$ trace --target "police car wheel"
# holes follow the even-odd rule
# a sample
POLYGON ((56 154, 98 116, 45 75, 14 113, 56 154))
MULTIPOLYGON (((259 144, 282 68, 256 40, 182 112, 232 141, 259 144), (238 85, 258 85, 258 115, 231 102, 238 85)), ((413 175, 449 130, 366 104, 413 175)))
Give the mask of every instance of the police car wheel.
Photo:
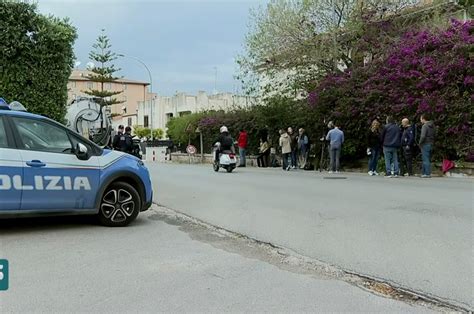
POLYGON ((141 201, 138 192, 130 184, 123 182, 114 182, 107 188, 102 197, 101 203, 98 216, 100 223, 107 226, 126 226, 136 218, 140 210, 141 201))

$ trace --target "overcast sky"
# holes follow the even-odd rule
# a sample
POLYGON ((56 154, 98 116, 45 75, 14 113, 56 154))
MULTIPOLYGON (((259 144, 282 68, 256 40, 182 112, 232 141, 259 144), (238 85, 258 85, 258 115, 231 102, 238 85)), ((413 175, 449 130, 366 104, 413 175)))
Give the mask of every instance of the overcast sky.
MULTIPOLYGON (((112 49, 116 52, 140 58, 151 69, 153 82, 153 91, 163 95, 173 95, 177 90, 193 94, 200 90, 210 92, 214 91, 215 67, 217 67, 217 91, 240 92, 240 85, 234 78, 237 67, 234 59, 243 49, 244 38, 248 29, 250 9, 265 5, 266 0, 137 0, 38 0, 38 6, 41 13, 70 18, 72 24, 77 28, 78 36, 75 45, 76 59, 81 62, 80 68, 84 68, 88 61, 88 54, 101 29, 104 28, 111 41, 112 49)), ((147 72, 138 62, 130 59, 122 59, 115 62, 122 69, 119 74, 131 79, 149 81, 147 72)))

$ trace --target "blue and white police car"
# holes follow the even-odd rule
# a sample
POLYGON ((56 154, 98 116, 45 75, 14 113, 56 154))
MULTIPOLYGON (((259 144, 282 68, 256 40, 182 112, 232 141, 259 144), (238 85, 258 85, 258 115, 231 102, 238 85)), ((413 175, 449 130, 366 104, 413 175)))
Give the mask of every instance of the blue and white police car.
POLYGON ((148 209, 152 202, 152 186, 149 173, 143 162, 134 156, 120 152, 103 149, 57 122, 42 116, 28 113, 17 101, 9 105, 0 97, 0 217, 32 216, 78 214, 94 214, 102 224, 109 226, 125 226, 134 220, 140 212, 148 209))

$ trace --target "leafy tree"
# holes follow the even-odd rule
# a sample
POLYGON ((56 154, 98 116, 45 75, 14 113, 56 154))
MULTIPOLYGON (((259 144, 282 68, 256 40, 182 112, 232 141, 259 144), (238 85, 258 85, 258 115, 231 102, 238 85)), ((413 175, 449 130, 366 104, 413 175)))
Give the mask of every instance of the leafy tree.
POLYGON ((191 114, 180 117, 175 117, 168 121, 167 126, 168 130, 167 131, 168 136, 175 142, 178 144, 187 144, 191 141, 195 141, 200 136, 195 131, 198 126, 199 120, 206 114, 202 113, 194 113, 196 114, 191 114))
POLYGON ((76 30, 67 19, 60 19, 50 16, 46 17, 38 13, 36 5, 22 1, 0 1, 0 96, 10 102, 14 100, 21 102, 31 112, 48 116, 62 122, 66 111, 67 99, 67 83, 73 67, 74 58, 73 45, 76 38, 76 30))
POLYGON ((117 58, 117 55, 111 51, 111 46, 109 38, 105 34, 105 30, 102 30, 102 34, 98 36, 96 43, 93 45, 93 49, 89 54, 89 58, 93 61, 94 65, 90 70, 93 74, 88 75, 88 80, 99 83, 99 89, 93 89, 84 92, 87 94, 100 99, 100 104, 103 106, 110 106, 114 104, 118 104, 122 102, 113 97, 121 93, 121 91, 114 91, 104 90, 104 83, 113 83, 120 78, 113 75, 120 70, 110 63, 117 58))
MULTIPOLYGON (((276 89, 278 94, 284 94, 291 97, 298 96, 295 91, 307 88, 329 73, 340 72, 358 62, 363 61, 363 57, 355 46, 364 32, 367 20, 380 20, 397 15, 408 6, 418 2, 417 0, 295 0, 291 1, 281 0, 273 0, 265 8, 252 12, 250 29, 246 39, 246 51, 237 60, 241 70, 237 77, 244 85, 244 90, 259 94, 267 95, 276 89)), ((382 28, 378 35, 383 35, 382 28)))

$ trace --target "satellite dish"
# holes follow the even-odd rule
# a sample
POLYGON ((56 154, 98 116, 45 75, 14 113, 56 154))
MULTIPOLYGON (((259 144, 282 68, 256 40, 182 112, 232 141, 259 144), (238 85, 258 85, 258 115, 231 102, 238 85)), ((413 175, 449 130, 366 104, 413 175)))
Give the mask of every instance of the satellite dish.
POLYGON ((75 69, 76 68, 80 66, 81 62, 80 61, 76 61, 74 64, 75 69))
POLYGON ((87 65, 87 69, 91 69, 95 68, 95 64, 92 62, 88 62, 87 65))

